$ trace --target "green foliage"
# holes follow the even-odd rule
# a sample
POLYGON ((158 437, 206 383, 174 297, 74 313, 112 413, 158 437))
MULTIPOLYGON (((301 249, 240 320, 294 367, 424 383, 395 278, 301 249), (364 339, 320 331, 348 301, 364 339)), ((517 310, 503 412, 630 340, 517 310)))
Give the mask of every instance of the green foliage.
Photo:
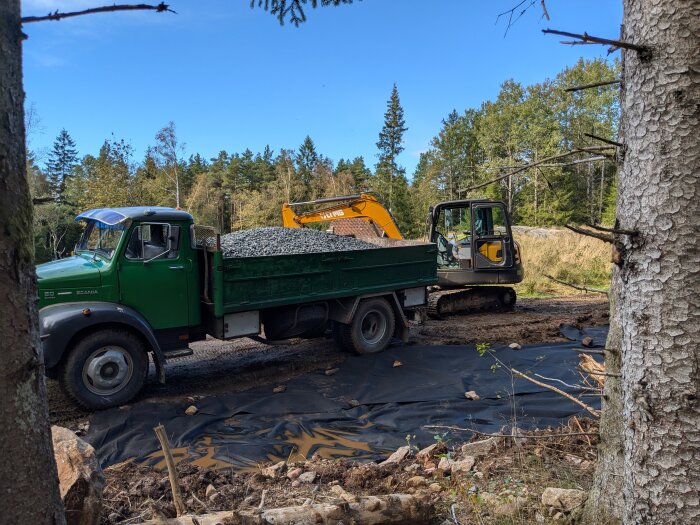
MULTIPOLYGON (((218 227, 222 232, 281 223, 281 204, 373 190, 392 212, 406 238, 421 238, 427 234, 426 220, 429 207, 437 202, 460 198, 489 197, 507 202, 516 223, 537 226, 560 225, 569 222, 605 223, 610 226, 614 220, 615 196, 615 164, 610 158, 584 162, 591 154, 582 154, 553 161, 494 183, 475 188, 528 163, 561 154, 578 146, 601 145, 585 136, 586 132, 615 140, 619 117, 619 96, 615 85, 568 94, 563 88, 619 77, 619 64, 599 60, 581 61, 552 78, 527 87, 512 80, 504 82, 497 97, 474 108, 448 113, 409 180, 397 157, 404 151, 403 137, 407 127, 396 84, 392 89, 377 142, 378 160, 372 171, 361 157, 346 157, 334 162, 319 152, 308 134, 296 150, 284 149, 275 152, 267 145, 263 151, 222 152, 208 160, 197 154, 186 157, 173 121, 159 131, 143 159, 135 163, 130 145, 125 140, 107 139, 96 156, 87 155, 78 161, 74 143, 65 130, 58 135, 45 170, 40 170, 29 151, 27 171, 33 197, 54 196, 57 205, 36 209, 36 254, 42 259, 66 255, 74 242, 74 215, 89 208, 132 205, 179 205, 192 213, 198 222, 218 227)), ((607 278, 607 268, 587 266, 585 275, 576 275, 576 282, 596 283, 607 278)), ((544 294, 542 282, 524 281, 524 292, 544 294)), ((557 274, 566 281, 575 276, 557 274)), ((292 4, 277 4, 282 11, 292 4)))

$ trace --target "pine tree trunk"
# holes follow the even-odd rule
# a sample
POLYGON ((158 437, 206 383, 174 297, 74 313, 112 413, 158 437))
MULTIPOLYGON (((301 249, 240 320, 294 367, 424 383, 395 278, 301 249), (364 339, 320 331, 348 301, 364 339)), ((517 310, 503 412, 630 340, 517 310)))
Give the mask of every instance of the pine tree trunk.
POLYGON ((0 353, 0 414, 2 473, 0 477, 0 493, 3 504, 1 520, 5 523, 45 524, 64 523, 63 508, 59 495, 56 468, 52 447, 38 331, 32 226, 32 206, 26 174, 21 47, 20 0, 0 1, 0 140, 0 262, 0 332, 3 338, 0 353))
POLYGON ((617 222, 621 228, 639 231, 638 237, 620 237, 622 261, 612 290, 622 330, 622 375, 624 442, 623 515, 624 523, 700 523, 700 347, 700 244, 700 133, 700 3, 696 0, 624 0, 624 23, 623 40, 648 47, 651 56, 631 50, 624 53, 622 108, 625 161, 619 179, 617 222))

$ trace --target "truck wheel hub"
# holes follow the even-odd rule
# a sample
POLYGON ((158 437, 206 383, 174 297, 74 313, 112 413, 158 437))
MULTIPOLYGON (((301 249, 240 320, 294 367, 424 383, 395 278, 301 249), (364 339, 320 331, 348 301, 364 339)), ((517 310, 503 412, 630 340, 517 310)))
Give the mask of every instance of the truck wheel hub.
POLYGON ((372 344, 382 339, 386 329, 386 320, 379 312, 373 311, 369 311, 362 320, 361 328, 362 336, 366 342, 372 344))
POLYGON ((133 372, 133 362, 128 352, 124 348, 113 346, 98 349, 90 355, 83 368, 83 381, 88 390, 99 395, 107 395, 115 393, 122 389, 128 382, 133 372))

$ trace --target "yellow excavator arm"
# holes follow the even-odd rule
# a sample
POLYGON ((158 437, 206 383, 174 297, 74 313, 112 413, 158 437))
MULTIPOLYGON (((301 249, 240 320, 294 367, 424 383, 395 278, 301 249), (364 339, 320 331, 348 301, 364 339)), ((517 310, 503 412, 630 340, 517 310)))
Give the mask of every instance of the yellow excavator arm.
POLYGON ((361 219, 377 226, 383 230, 388 238, 399 239, 404 238, 390 212, 371 194, 361 193, 363 194, 326 198, 304 202, 283 204, 282 209, 283 227, 300 228, 312 223, 338 220, 343 219, 361 219), (303 205, 319 205, 322 204, 330 204, 331 205, 313 211, 299 214, 295 213, 293 207, 303 205))

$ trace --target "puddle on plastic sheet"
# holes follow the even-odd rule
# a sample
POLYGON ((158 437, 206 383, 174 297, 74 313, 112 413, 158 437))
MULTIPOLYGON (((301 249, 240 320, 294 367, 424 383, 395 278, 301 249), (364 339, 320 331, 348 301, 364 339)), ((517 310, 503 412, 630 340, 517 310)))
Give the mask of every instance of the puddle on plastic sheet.
MULTIPOLYGON (((274 441, 269 444, 266 456, 260 463, 284 461, 304 461, 314 456, 324 459, 334 459, 351 458, 359 460, 375 458, 379 453, 385 452, 355 438, 359 437, 358 433, 374 425, 370 422, 343 430, 318 427, 308 429, 301 425, 293 425, 297 428, 286 429, 283 434, 275 436, 274 441)), ((240 473, 254 472, 258 470, 258 463, 237 454, 236 449, 252 435, 228 434, 201 436, 190 446, 173 448, 171 450, 175 463, 188 462, 201 468, 214 469, 232 469, 240 473)), ((159 470, 166 469, 164 453, 160 450, 147 455, 141 463, 159 470)), ((255 437, 264 439, 276 433, 274 426, 255 432, 255 437)))

